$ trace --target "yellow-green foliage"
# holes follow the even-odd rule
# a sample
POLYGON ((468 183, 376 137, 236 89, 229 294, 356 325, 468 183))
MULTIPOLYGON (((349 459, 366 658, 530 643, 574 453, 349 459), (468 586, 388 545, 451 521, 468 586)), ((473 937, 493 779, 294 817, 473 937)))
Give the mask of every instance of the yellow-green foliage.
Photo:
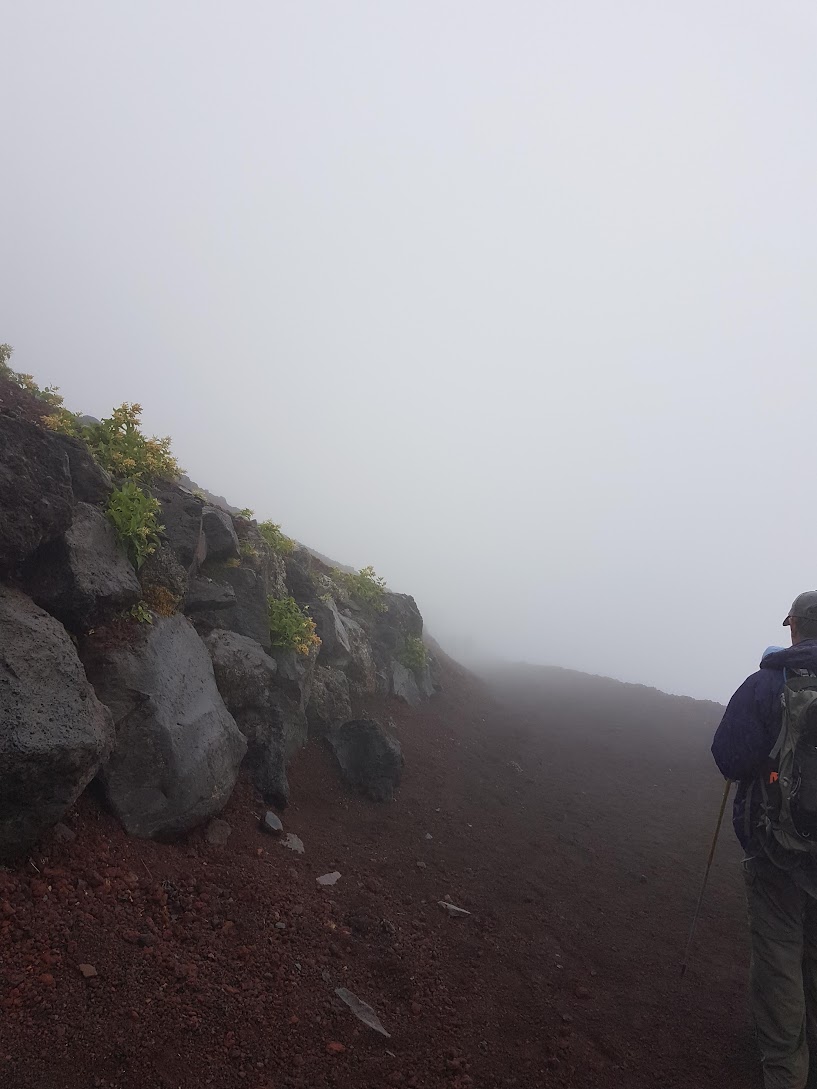
MULTIPOLYGON (((170 452, 170 438, 145 437, 140 428, 142 410, 140 405, 125 403, 113 410, 110 417, 90 426, 82 427, 77 426, 73 433, 78 434, 88 445, 97 461, 116 478, 133 480, 174 479, 180 475, 179 465, 170 452)), ((49 418, 44 422, 64 430, 66 425, 64 420, 49 418)))
POLYGON ((17 372, 10 367, 8 362, 14 349, 8 344, 0 344, 0 377, 11 382, 19 388, 42 400, 46 404, 57 409, 61 408, 63 399, 56 386, 39 387, 35 381, 32 375, 17 372))
POLYGON ((416 636, 407 636, 399 656, 400 662, 407 668, 418 673, 423 671, 428 661, 429 653, 422 639, 416 636))
POLYGON ((269 519, 258 524, 258 529, 266 542, 272 551, 281 555, 284 555, 292 552, 295 546, 294 541, 285 535, 281 530, 280 525, 274 523, 269 519))
POLYGON ((141 567, 147 556, 153 553, 159 543, 159 534, 165 528, 158 524, 159 502, 147 494, 133 481, 125 481, 122 485, 114 490, 111 494, 106 512, 116 531, 119 539, 126 548, 131 561, 137 570, 141 567))
POLYGON ((386 588, 386 583, 384 579, 376 574, 372 566, 368 566, 353 574, 342 572, 336 569, 333 572, 333 579, 345 588, 348 594, 364 606, 376 612, 385 611, 386 607, 384 599, 386 588))
POLYGON ((277 599, 270 597, 268 601, 270 632, 273 647, 295 650, 302 655, 307 655, 313 646, 319 646, 321 641, 316 633, 314 621, 297 603, 292 597, 277 599))

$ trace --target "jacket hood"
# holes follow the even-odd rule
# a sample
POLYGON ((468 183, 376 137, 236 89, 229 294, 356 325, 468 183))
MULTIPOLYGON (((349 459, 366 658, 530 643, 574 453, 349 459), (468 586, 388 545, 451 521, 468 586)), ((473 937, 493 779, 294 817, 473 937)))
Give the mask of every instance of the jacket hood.
POLYGON ((802 641, 794 646, 774 651, 765 655, 760 664, 761 669, 784 670, 807 669, 817 674, 817 638, 802 641))

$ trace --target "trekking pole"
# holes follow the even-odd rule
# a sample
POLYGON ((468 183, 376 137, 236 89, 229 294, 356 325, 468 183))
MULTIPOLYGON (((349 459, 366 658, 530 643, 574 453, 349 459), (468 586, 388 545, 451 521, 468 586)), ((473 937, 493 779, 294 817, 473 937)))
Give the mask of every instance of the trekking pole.
POLYGON ((681 966, 681 979, 684 975, 687 967, 688 957, 709 876, 710 871, 713 860, 730 789, 732 785, 731 780, 726 780, 724 791, 719 810, 715 830, 697 903, 684 953, 684 957, 681 966))

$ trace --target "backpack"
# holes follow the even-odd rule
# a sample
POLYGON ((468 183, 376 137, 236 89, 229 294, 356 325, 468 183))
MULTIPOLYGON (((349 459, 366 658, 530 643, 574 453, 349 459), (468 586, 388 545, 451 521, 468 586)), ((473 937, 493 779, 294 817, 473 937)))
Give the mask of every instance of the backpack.
MULTIPOLYGON (((788 851, 805 852, 817 856, 817 676, 805 670, 791 671, 784 670, 784 684, 781 698, 782 720, 780 732, 765 769, 758 779, 762 796, 760 825, 768 849, 778 851, 780 847, 788 851)), ((747 816, 751 799, 747 797, 747 816)))

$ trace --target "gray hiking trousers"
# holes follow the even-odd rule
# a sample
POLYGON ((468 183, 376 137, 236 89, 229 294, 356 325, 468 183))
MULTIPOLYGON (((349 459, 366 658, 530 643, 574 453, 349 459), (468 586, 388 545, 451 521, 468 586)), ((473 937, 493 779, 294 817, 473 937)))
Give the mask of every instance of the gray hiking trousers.
POLYGON ((765 1089, 805 1089, 814 1082, 809 1078, 809 1041, 813 1058, 812 1080, 817 1074, 817 900, 792 879, 790 875, 762 856, 748 859, 744 863, 751 941, 751 1001, 761 1053, 765 1089))

